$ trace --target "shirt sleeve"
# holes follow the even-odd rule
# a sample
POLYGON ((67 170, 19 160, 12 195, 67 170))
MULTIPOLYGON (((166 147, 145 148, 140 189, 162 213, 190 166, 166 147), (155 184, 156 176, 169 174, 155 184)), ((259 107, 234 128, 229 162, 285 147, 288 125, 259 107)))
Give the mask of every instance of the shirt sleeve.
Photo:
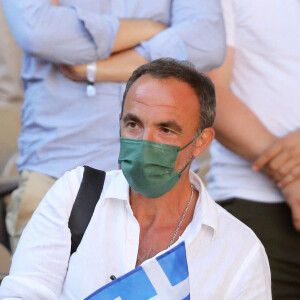
POLYGON ((149 40, 142 42, 136 49, 143 57, 150 61, 162 57, 170 57, 182 60, 189 60, 197 66, 201 71, 207 71, 220 65, 223 61, 225 54, 225 36, 221 5, 219 0, 173 0, 171 8, 171 19, 169 28, 158 34, 149 40))
POLYGON ((6 298, 29 299, 40 299, 57 300, 62 288, 63 283, 66 275, 70 255, 71 243, 71 237, 68 223, 73 204, 79 188, 84 168, 80 167, 70 172, 67 172, 63 177, 56 182, 43 199, 23 232, 16 251, 13 257, 12 264, 9 275, 3 279, 0 290, 0 299, 6 298))
POLYGON ((233 0, 221 0, 222 4, 223 13, 225 26, 226 36, 226 42, 228 46, 230 46, 234 47, 235 45, 235 17, 233 0))
POLYGON ((110 55, 119 26, 119 22, 117 18, 113 16, 100 14, 86 8, 74 6, 61 6, 57 7, 50 4, 50 0, 3 0, 3 6, 8 23, 14 36, 22 50, 40 59, 55 63, 76 65, 107 58, 110 55))
POLYGON ((233 280, 231 285, 225 298, 223 299, 230 300, 241 299, 245 300, 256 299, 272 300, 271 291, 271 277, 269 264, 268 259, 263 246, 259 244, 251 250, 243 264, 233 280))

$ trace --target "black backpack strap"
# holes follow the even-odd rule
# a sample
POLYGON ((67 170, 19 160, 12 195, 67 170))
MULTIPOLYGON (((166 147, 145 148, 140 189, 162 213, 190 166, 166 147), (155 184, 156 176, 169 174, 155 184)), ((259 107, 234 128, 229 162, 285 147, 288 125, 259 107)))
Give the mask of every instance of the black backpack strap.
POLYGON ((94 211, 96 205, 99 199, 103 188, 106 172, 92 168, 88 166, 84 166, 84 171, 82 181, 77 195, 70 216, 68 225, 71 232, 71 256, 76 250, 81 241, 85 231, 89 223, 94 211))

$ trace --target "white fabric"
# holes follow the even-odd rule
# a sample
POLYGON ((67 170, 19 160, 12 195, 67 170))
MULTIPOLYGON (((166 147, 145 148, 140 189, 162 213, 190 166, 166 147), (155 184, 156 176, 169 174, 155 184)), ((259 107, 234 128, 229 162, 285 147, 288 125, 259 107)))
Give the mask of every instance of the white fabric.
POLYGON ((156 259, 152 260, 147 260, 143 265, 143 269, 158 295, 150 298, 150 300, 180 300, 185 299, 189 296, 190 292, 189 277, 173 286, 171 284, 168 278, 159 263, 156 259))
MULTIPOLYGON (((70 234, 67 223, 82 178, 83 168, 79 167, 67 173, 55 183, 43 200, 25 229, 13 259, 10 275, 3 280, 0 290, 0 299, 8 297, 36 300, 45 299, 82 299, 110 281, 111 274, 118 277, 135 268, 138 253, 140 228, 138 222, 134 216, 129 203, 129 187, 121 171, 112 171, 107 173, 103 191, 88 227, 77 250, 71 257, 68 264, 70 249, 70 234)), ((211 199, 197 175, 191 171, 190 176, 192 184, 200 191, 193 218, 181 237, 174 245, 183 240, 186 242, 191 299, 244 299, 271 299, 270 290, 270 274, 268 262, 263 246, 251 230, 224 210, 211 199)))
POLYGON ((234 5, 232 0, 221 0, 222 8, 223 12, 225 29, 226 35, 226 44, 233 47, 235 46, 236 39, 235 41, 236 36, 235 29, 235 11, 233 5, 234 5))
MULTIPOLYGON (((300 128, 300 21, 300 0, 291 0, 287 2, 280 0, 263 0, 259 1, 247 0, 222 0, 227 38, 227 44, 235 48, 235 58, 231 88, 232 92, 243 101, 275 136, 281 137, 292 131, 300 128)), ((207 177, 209 183, 208 189, 213 198, 217 200, 223 200, 233 197, 238 197, 261 202, 284 202, 283 196, 272 181, 267 178, 263 173, 258 174, 251 171, 250 163, 230 151, 216 141, 211 146, 212 162, 212 167, 207 177)))

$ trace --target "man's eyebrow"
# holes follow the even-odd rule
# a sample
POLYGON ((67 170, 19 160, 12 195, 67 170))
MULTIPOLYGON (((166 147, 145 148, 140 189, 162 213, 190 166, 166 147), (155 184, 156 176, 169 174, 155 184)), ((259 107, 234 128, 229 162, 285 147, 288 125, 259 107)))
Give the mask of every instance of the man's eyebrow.
POLYGON ((164 127, 169 128, 181 134, 182 132, 182 128, 176 121, 172 120, 169 121, 156 123, 155 126, 164 127))
POLYGON ((142 123, 140 119, 135 115, 131 113, 126 114, 123 118, 122 116, 122 121, 124 122, 133 121, 137 123, 142 123))

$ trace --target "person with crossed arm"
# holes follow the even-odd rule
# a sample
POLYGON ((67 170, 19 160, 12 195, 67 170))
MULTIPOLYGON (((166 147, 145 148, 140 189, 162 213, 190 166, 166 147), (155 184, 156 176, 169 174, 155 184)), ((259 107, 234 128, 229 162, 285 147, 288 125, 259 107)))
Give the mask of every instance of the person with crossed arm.
POLYGON ((211 149, 212 159, 211 168, 207 176, 209 192, 217 202, 255 231, 264 245, 270 261, 273 299, 300 299, 300 129, 300 104, 299 100, 300 90, 299 80, 300 76, 300 40, 295 37, 300 35, 300 2, 295 0, 286 5, 280 1, 263 0, 258 2, 252 1, 222 0, 227 38, 227 53, 224 64, 220 67, 208 73, 216 86, 217 102, 217 112, 214 127, 217 141, 213 143, 211 149))
POLYGON ((12 249, 14 250, 24 227, 43 196, 52 184, 66 171, 79 165, 88 164, 93 167, 105 170, 115 169, 119 167, 117 160, 119 140, 118 131, 118 116, 121 110, 122 95, 125 88, 125 82, 136 67, 154 59, 167 56, 183 60, 188 59, 204 71, 214 68, 222 63, 225 51, 224 27, 219 0, 184 0, 160 1, 154 4, 148 1, 120 0, 113 1, 95 0, 52 0, 4 0, 3 5, 6 17, 13 34, 23 51, 22 77, 25 90, 25 97, 22 114, 22 129, 19 139, 20 156, 17 163, 21 177, 18 189, 13 192, 6 219, 7 227, 11 240, 12 249))

